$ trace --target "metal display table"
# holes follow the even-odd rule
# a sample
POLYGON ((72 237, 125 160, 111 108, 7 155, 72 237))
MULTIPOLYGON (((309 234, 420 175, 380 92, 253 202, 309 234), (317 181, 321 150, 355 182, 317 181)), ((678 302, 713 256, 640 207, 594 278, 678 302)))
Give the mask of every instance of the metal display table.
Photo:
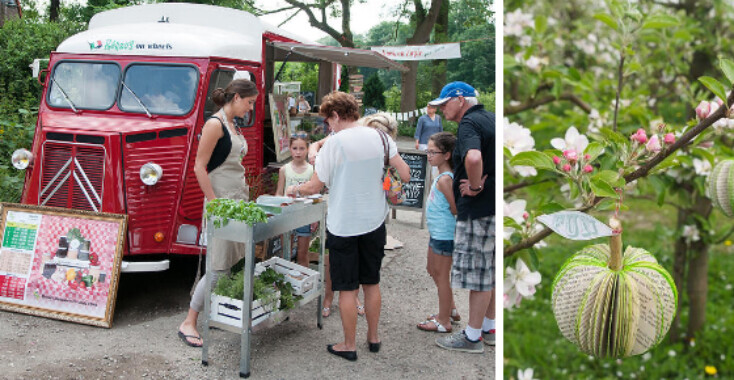
MULTIPOLYGON (((209 296, 204 308, 205 324, 203 332, 202 365, 208 365, 209 331, 211 326, 241 334, 241 344, 240 377, 250 377, 250 335, 252 331, 251 323, 252 319, 253 283, 255 264, 254 252, 256 243, 282 234, 286 235, 284 250, 287 260, 291 255, 290 240, 290 234, 294 229, 315 222, 320 222, 319 231, 320 242, 319 253, 319 265, 320 281, 315 285, 318 289, 296 303, 296 307, 302 306, 318 298, 317 317, 317 326, 322 329, 322 316, 321 312, 323 299, 324 283, 325 222, 327 207, 325 200, 318 203, 295 203, 282 208, 282 213, 269 217, 267 223, 257 223, 250 227, 246 223, 230 220, 226 226, 215 228, 211 220, 207 220, 207 240, 209 248, 213 238, 245 243, 244 290, 244 306, 242 310, 242 328, 238 329, 231 326, 210 320, 211 306, 212 275, 210 271, 211 265, 211 256, 207 254, 206 259, 207 274, 206 279, 206 292, 209 296)), ((272 313, 268 318, 274 320, 281 320, 288 311, 278 311, 272 313)))

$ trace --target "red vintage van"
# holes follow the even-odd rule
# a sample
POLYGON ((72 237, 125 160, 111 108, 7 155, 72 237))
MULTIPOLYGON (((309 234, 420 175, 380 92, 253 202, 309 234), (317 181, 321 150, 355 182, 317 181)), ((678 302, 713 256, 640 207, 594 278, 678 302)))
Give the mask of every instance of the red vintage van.
POLYGON ((224 87, 234 78, 244 77, 255 81, 260 90, 255 109, 243 123, 243 133, 250 149, 242 162, 254 179, 273 158, 269 152, 273 146, 267 94, 272 91, 277 63, 301 61, 319 63, 319 99, 336 87, 339 64, 403 70, 402 66, 375 52, 316 45, 265 23, 250 13, 227 8, 193 4, 165 3, 122 8, 99 13, 91 19, 88 30, 72 36, 51 53, 48 68, 38 77, 44 87, 32 149, 14 152, 14 164, 21 169, 27 165, 22 203, 129 215, 123 271, 151 271, 168 269, 168 260, 158 255, 197 254, 204 248, 200 243, 203 196, 192 170, 200 132, 205 120, 216 110, 210 95, 216 87, 224 87))

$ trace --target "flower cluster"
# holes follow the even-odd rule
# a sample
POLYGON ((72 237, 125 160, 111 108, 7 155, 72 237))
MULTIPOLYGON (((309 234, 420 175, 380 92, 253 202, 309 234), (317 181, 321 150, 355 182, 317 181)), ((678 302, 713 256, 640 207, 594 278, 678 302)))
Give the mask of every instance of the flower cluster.
MULTIPOLYGON (((660 136, 653 134, 648 138, 644 129, 640 128, 633 134, 629 137, 633 142, 637 142, 640 146, 644 146, 645 151, 652 153, 657 153, 662 149, 663 145, 671 145, 677 140, 672 131, 660 136)), ((662 131, 666 126, 663 124, 659 124, 658 129, 662 131)))
MULTIPOLYGON (((706 118, 716 111, 723 105, 723 101, 718 97, 713 101, 701 101, 696 108, 696 115, 699 121, 706 118)), ((734 119, 729 119, 730 115, 734 116, 732 112, 734 106, 732 106, 724 118, 717 120, 712 126, 717 133, 720 134, 726 129, 734 129, 734 119)))
POLYGON ((572 126, 567 131, 564 139, 558 138, 551 139, 551 145, 555 148, 562 151, 562 157, 554 156, 553 161, 557 168, 564 172, 572 175, 578 172, 590 173, 594 170, 590 163, 591 157, 587 154, 582 154, 589 144, 588 138, 584 135, 580 134, 576 128, 572 126))
POLYGON ((510 267, 506 267, 506 273, 504 281, 504 287, 505 291, 504 298, 504 308, 511 309, 519 306, 523 298, 532 298, 536 291, 535 287, 541 282, 541 276, 539 272, 535 271, 531 271, 522 259, 518 259, 514 268, 510 267))

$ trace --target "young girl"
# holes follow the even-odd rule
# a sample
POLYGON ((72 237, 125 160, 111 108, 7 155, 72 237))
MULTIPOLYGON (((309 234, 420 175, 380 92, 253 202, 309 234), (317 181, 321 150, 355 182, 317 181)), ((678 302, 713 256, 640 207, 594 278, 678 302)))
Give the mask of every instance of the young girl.
POLYGON ((460 320, 453 299, 452 290, 450 284, 450 273, 452 265, 452 255, 454 242, 455 218, 457 211, 452 188, 453 178, 451 167, 452 152, 455 145, 455 136, 448 132, 440 132, 431 136, 427 145, 427 157, 430 165, 437 168, 440 174, 434 179, 427 202, 426 217, 430 237, 428 251, 427 270, 437 286, 439 303, 439 313, 428 317, 426 321, 420 323, 416 326, 422 330, 443 333, 452 332, 451 322, 460 320))
MULTIPOLYGON (((293 185, 298 185, 309 181, 313 174, 313 166, 306 161, 309 144, 305 135, 296 135, 290 139, 290 148, 292 161, 280 168, 276 196, 283 196, 287 187, 293 185)), ((311 232, 311 225, 305 225, 295 230, 298 239, 297 246, 297 263, 305 267, 309 266, 308 254, 311 232)))

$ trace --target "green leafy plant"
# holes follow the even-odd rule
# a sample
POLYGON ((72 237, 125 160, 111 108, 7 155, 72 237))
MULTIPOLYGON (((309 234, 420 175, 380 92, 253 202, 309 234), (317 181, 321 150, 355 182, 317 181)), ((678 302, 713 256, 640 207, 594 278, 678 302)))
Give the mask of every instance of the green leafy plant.
MULTIPOLYGON (((266 306, 275 304, 277 291, 280 291, 280 310, 289 310, 295 308, 296 303, 303 297, 293 295, 293 288, 291 284, 285 281, 285 276, 277 272, 271 268, 268 268, 258 276, 253 279, 253 300, 260 300, 262 305, 266 306)), ((229 298, 242 300, 244 297, 244 272, 241 270, 228 276, 222 276, 218 281, 214 290, 215 294, 229 298)))
POLYGON ((234 220, 244 222, 250 225, 267 222, 267 215, 258 205, 253 202, 246 202, 242 200, 238 200, 219 198, 209 202, 206 207, 207 217, 213 219, 215 228, 226 226, 229 220, 234 220))

